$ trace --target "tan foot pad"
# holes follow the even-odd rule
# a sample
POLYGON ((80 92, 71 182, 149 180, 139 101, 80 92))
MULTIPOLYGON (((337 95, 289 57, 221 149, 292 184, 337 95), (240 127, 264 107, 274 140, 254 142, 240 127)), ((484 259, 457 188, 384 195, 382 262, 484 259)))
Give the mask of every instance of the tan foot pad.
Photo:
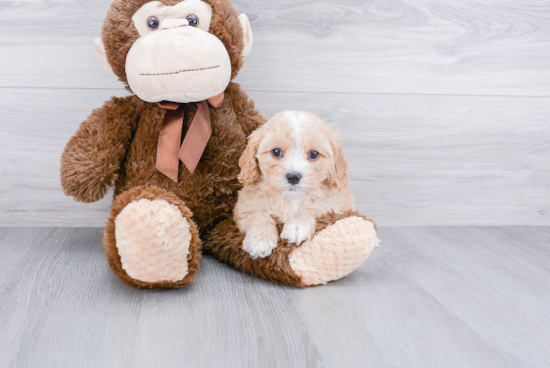
POLYGON ((115 221, 115 231, 116 243, 121 259, 122 267, 130 277, 140 281, 149 282, 169 281, 174 282, 182 280, 188 274, 188 261, 189 247, 192 237, 189 224, 177 207, 163 200, 154 200, 142 199, 129 204, 120 212, 115 221))
POLYGON ((372 223, 359 217, 348 217, 337 222, 316 234, 312 240, 304 243, 293 251, 289 259, 292 270, 301 277, 303 283, 310 286, 324 284, 341 278, 351 273, 368 259, 376 245, 377 241, 376 233, 372 223))

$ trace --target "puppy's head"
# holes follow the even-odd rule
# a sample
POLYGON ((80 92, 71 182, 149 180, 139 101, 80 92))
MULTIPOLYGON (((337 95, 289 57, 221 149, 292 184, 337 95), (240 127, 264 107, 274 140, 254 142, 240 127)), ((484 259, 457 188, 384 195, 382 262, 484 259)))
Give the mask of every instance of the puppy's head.
POLYGON ((318 188, 322 185, 328 185, 338 190, 346 188, 348 177, 348 166, 342 152, 339 135, 331 130, 324 122, 311 113, 296 111, 286 111, 276 115, 256 131, 250 135, 247 147, 239 162, 241 173, 238 179, 245 185, 250 185, 263 180, 277 190, 292 193, 301 193, 310 191, 318 188))

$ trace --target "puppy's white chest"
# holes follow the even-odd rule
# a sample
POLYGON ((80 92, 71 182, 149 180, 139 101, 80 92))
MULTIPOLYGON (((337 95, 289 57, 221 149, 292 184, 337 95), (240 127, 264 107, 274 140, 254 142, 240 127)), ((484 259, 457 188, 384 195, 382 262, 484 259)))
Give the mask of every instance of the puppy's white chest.
POLYGON ((287 218, 285 218, 285 221, 287 221, 293 218, 297 215, 300 210, 302 204, 303 204, 301 200, 300 200, 291 201, 291 202, 289 206, 289 210, 287 216, 287 218))
POLYGON ((285 223, 294 218, 300 211, 304 209, 304 204, 303 198, 285 198, 280 202, 276 205, 271 208, 274 215, 280 219, 281 221, 285 223))

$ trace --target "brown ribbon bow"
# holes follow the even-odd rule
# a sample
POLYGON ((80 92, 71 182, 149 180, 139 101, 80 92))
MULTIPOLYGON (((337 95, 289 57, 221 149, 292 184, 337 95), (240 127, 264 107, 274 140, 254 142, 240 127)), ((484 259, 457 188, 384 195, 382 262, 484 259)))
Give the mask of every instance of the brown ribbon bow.
POLYGON ((209 104, 215 108, 223 107, 224 93, 221 94, 202 102, 197 103, 198 108, 194 118, 183 141, 180 146, 185 108, 183 104, 168 102, 161 102, 161 108, 166 110, 164 121, 160 131, 158 145, 156 166, 158 170, 174 181, 178 182, 179 160, 181 160, 192 174, 193 174, 207 145, 212 133, 211 117, 210 115, 209 104))

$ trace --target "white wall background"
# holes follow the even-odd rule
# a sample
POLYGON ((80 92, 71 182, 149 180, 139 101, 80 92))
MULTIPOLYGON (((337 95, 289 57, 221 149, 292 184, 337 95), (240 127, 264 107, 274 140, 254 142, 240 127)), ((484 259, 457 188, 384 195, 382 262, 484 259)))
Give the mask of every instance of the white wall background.
MULTIPOLYGON (((381 225, 550 225, 550 0, 292 0, 262 1, 242 0, 233 2, 239 11, 249 14, 255 37, 255 46, 237 80, 256 102, 266 118, 283 109, 311 110, 342 132, 358 207, 381 225)), ((103 226, 109 213, 110 197, 91 205, 78 204, 63 195, 59 182, 59 159, 65 143, 90 112, 111 96, 126 94, 117 80, 106 74, 94 56, 92 41, 98 34, 110 0, 0 0, 0 226, 103 226)))

